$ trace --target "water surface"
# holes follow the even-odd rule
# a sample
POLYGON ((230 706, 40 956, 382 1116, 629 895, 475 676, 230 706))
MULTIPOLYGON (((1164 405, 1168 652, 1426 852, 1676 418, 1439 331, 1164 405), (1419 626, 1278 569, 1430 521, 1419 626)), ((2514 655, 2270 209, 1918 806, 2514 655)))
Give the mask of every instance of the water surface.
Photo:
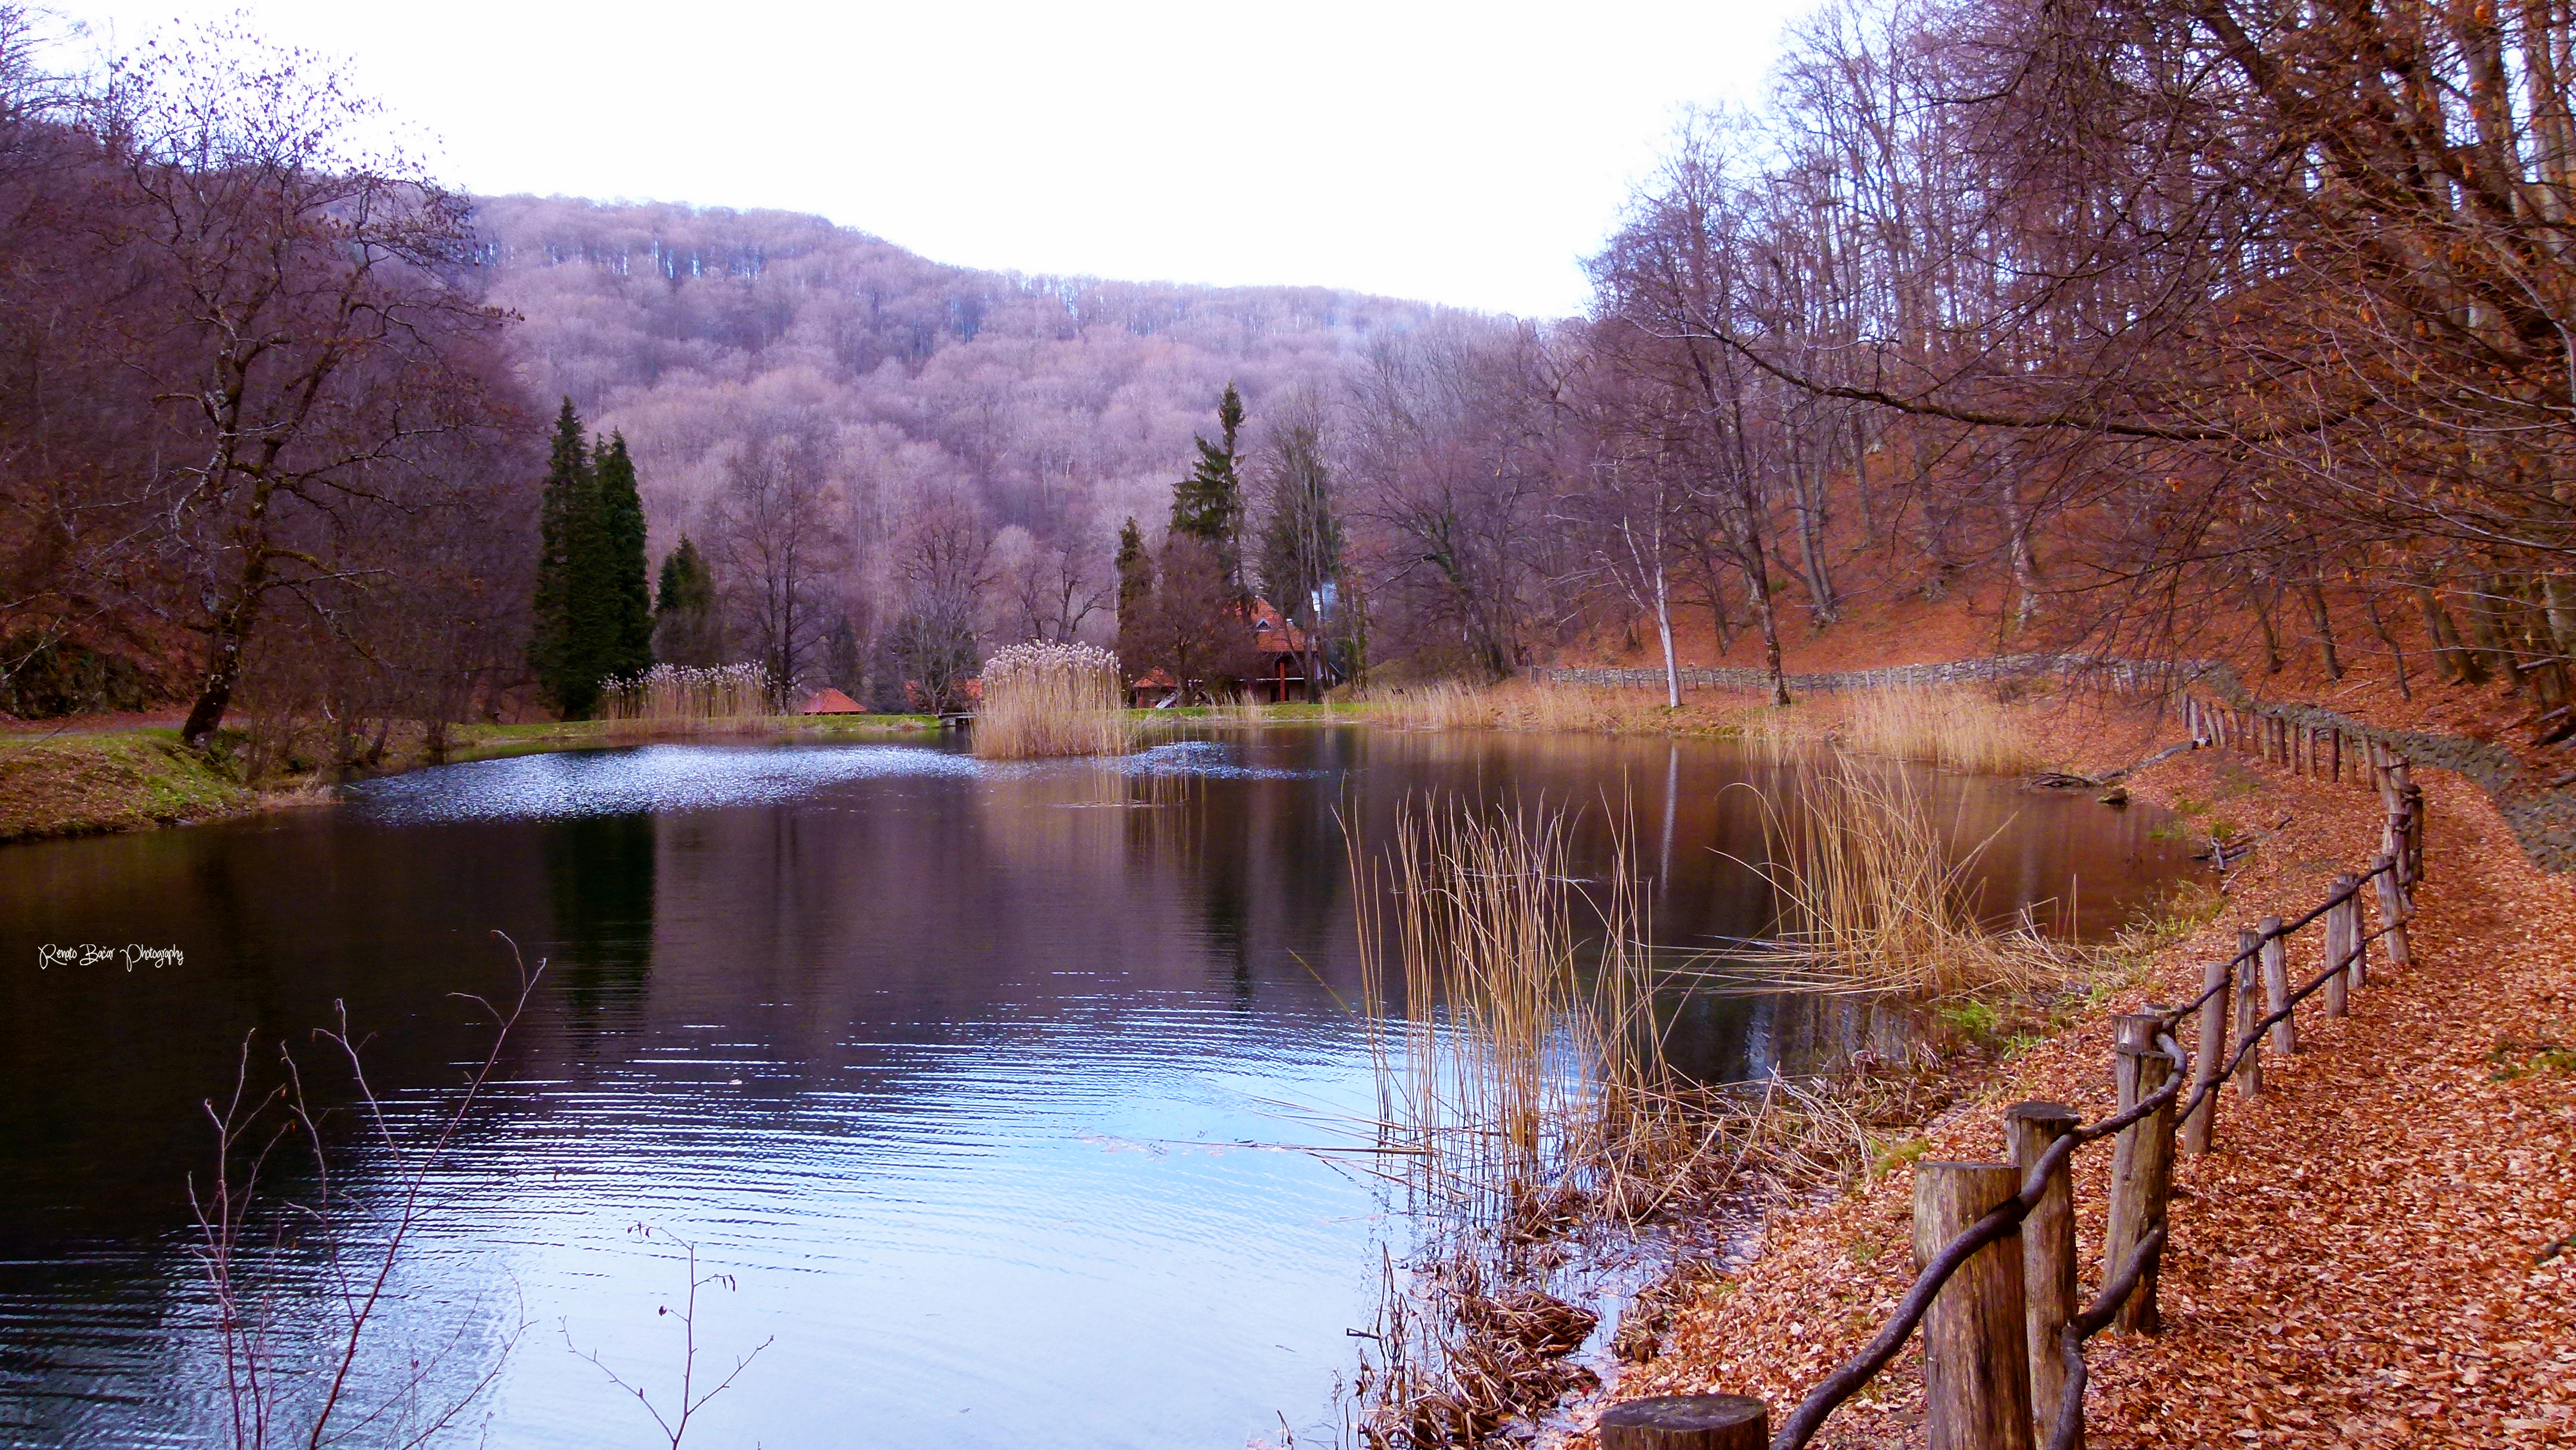
MULTIPOLYGON (((1329 1434, 1332 1386, 1372 1308, 1389 1206, 1367 1177, 1293 1148, 1330 1137, 1312 1118, 1370 1108, 1343 822, 1382 840, 1399 801, 1424 790, 1583 808, 1579 849, 1597 864, 1615 814, 1636 841, 1658 940, 1685 947, 1765 928, 1757 803, 1735 785, 1764 768, 1714 743, 1296 728, 1168 745, 1124 761, 993 765, 924 745, 664 746, 483 761, 368 783, 340 806, 151 834, 0 849, 0 1444, 203 1444, 228 1432, 187 1195, 213 1165, 204 1100, 230 1092, 248 1033, 254 1088, 272 1083, 280 1044, 310 1065, 316 1098, 347 1096, 310 1031, 344 1008, 397 1125, 440 1104, 491 1040, 465 993, 506 996, 516 977, 504 932, 545 976, 403 1259, 360 1399, 420 1359, 429 1404, 493 1375, 468 1427, 514 1447, 658 1443, 647 1417, 586 1354, 668 1403, 679 1372, 684 1241, 719 1283, 698 1296, 699 1386, 768 1345, 690 1430, 690 1443, 920 1447, 1244 1445, 1250 1437, 1329 1434), (178 947, 178 965, 40 964, 40 947, 178 947)), ((1960 839, 1981 840, 1989 909, 2027 903, 2099 932, 2177 864, 2142 813, 1928 774, 1923 782, 1960 839)), ((1675 1055, 1714 1077, 1808 1068, 1896 1027, 1851 998, 1735 997, 1685 1008, 1675 1055)), ((276 1264, 278 1354, 293 1367, 323 1266, 310 1235, 276 1264)), ((379 1201, 393 1165, 342 1115, 331 1130, 337 1181, 379 1201)), ((312 1195, 302 1158, 280 1157, 280 1201, 312 1195)))

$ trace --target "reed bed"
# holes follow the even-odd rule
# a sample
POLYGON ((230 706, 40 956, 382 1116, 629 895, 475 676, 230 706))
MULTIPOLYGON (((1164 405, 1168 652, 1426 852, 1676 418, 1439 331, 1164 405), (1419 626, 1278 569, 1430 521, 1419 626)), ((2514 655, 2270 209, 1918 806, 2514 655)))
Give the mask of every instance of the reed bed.
POLYGON ((754 731, 769 728, 778 712, 779 688, 761 665, 749 662, 702 668, 659 665, 634 677, 603 679, 600 712, 614 734, 646 734, 667 731, 699 732, 754 731))
POLYGON ((2024 774, 2045 764, 2022 730, 2013 712, 1990 695, 1969 689, 1891 687, 1858 693, 1850 699, 1848 743, 1860 752, 1930 763, 1946 769, 1985 774, 2024 774))
POLYGON ((1973 871, 1984 841, 1962 851, 1941 827, 1919 785, 1897 771, 1838 755, 1830 764, 1804 773, 1787 799, 1764 794, 1767 860, 1757 866, 1779 899, 1778 919, 1768 941, 1750 945, 1747 955, 1761 966, 1838 980, 1851 987, 1949 997, 2007 985, 2026 985, 2065 968, 2062 953, 2026 917, 1998 931, 1979 917, 1973 871))
POLYGON ((1032 642, 998 650, 983 667, 981 704, 974 719, 972 750, 978 757, 998 759, 1113 755, 1128 752, 1132 743, 1116 654, 1088 644, 1032 642))
MULTIPOLYGON (((1598 1381, 1573 1355, 1598 1326, 1584 1300, 1639 1262, 1644 1226, 1659 1223, 1660 1252, 1710 1254, 1727 1215, 1847 1183, 1880 1155, 1883 1122, 1920 1120, 1916 1089, 1891 1077, 1703 1086, 1669 1070, 1654 1005, 1657 987, 1676 976, 1651 952, 1628 839, 1615 829, 1607 867, 1582 880, 1571 856, 1575 819, 1564 811, 1406 803, 1380 849, 1350 842, 1377 1104, 1372 1146, 1355 1156, 1404 1192, 1415 1239, 1404 1260, 1388 1255, 1380 1308, 1351 1387, 1348 1438, 1379 1450, 1482 1445, 1503 1427, 1598 1381)), ((1780 882, 1810 891, 1801 901, 1868 900, 1893 923, 1909 923, 1908 887, 1871 887, 1866 872, 1942 855, 1923 803, 1861 771, 1823 776, 1796 813, 1773 813, 1817 845, 1787 848, 1780 882), (1841 862, 1824 846, 1856 827, 1881 844, 1841 862)), ((1961 900, 1959 870, 1933 868, 1942 902, 1961 900)), ((1807 943, 1821 956, 1859 943, 1817 931, 1807 943)), ((1956 954, 1962 944, 1910 925, 1914 940, 1956 954)), ((1935 921, 1962 935, 1975 925, 1946 905, 1935 921)), ((1906 948, 1891 930, 1865 943, 1886 957, 1906 948)))
POLYGON ((1644 692, 1519 680, 1479 688, 1451 680, 1374 691, 1359 705, 1363 718, 1400 729, 1495 729, 1521 731, 1589 733, 1655 733, 1671 729, 1672 713, 1644 692))
POLYGON ((1706 1129, 1666 1070, 1654 1014, 1642 908, 1622 838, 1609 873, 1582 890, 1570 868, 1571 817, 1556 809, 1491 810, 1407 802, 1382 853, 1351 844, 1362 950, 1364 1004, 1379 1096, 1373 1161, 1406 1193, 1417 1238, 1401 1269, 1390 1256, 1377 1330, 1354 1383, 1354 1435, 1374 1447, 1466 1445, 1591 1379, 1567 1358, 1595 1328, 1596 1315, 1556 1291, 1573 1242, 1604 1226, 1634 1227, 1675 1199, 1694 1172, 1716 1161, 1720 1134, 1706 1129), (1598 924, 1597 940, 1578 933, 1582 921, 1598 924))

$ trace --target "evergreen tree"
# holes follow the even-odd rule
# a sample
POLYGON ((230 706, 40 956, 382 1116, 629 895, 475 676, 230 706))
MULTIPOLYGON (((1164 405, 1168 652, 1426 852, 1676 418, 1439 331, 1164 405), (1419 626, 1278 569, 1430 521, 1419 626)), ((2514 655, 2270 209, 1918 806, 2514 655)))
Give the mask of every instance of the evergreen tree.
POLYGON ((1131 515, 1125 521, 1120 531, 1115 559, 1117 582, 1117 618, 1122 626, 1134 616, 1142 600, 1151 593, 1153 586, 1152 562, 1145 549, 1138 521, 1131 515))
POLYGON ((1343 533, 1332 507, 1330 471, 1324 460, 1321 428, 1309 418, 1299 418, 1281 431, 1268 474, 1270 508, 1260 539, 1260 578, 1269 600, 1306 635, 1305 671, 1310 699, 1320 699, 1325 630, 1343 554, 1343 533))
POLYGON ((586 715, 597 700, 597 611, 590 578, 600 551, 596 479, 581 422, 567 396, 563 401, 550 452, 549 468, 541 499, 541 553, 533 602, 531 666, 546 701, 566 718, 586 715))
POLYGON ((1244 594, 1240 540, 1245 511, 1239 469, 1238 437, 1245 413, 1238 389, 1229 381, 1218 403, 1221 442, 1213 444, 1202 437, 1194 440, 1200 457, 1191 474, 1175 486, 1171 523, 1172 534, 1195 537, 1215 555, 1227 588, 1238 595, 1244 594))
POLYGON ((677 546, 664 557, 655 604, 654 657, 660 662, 701 668, 723 663, 722 639, 712 569, 705 555, 685 533, 677 546))
POLYGON ((597 446, 593 467, 599 512, 597 574, 590 584, 596 589, 599 609, 599 653, 594 663, 600 676, 632 677, 652 665, 654 624, 646 549, 646 526, 634 465, 621 432, 597 446))

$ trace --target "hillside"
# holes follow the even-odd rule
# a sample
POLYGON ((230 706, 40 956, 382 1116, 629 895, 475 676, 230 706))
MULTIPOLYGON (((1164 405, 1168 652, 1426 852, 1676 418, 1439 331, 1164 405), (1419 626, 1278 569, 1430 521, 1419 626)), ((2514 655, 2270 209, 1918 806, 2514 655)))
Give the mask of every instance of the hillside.
POLYGON ((699 521, 728 454, 748 438, 818 435, 842 483, 862 550, 923 499, 963 498, 997 531, 1017 526, 1049 544, 1085 544, 1106 563, 1110 533, 1127 513, 1158 519, 1196 433, 1210 431, 1213 399, 1230 378, 1241 384, 1257 424, 1267 404, 1303 384, 1333 384, 1345 363, 1379 341, 1441 322, 1474 327, 1475 319, 1428 305, 1315 288, 1221 288, 993 273, 939 264, 858 231, 808 215, 512 196, 477 203, 494 301, 522 315, 517 341, 524 374, 542 396, 566 395, 600 431, 623 430, 638 456, 657 554, 699 521))

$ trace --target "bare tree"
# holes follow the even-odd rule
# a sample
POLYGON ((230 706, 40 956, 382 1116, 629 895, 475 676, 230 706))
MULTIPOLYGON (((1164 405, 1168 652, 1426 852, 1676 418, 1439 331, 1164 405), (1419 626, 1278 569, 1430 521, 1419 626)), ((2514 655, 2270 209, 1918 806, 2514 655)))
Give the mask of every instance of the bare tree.
POLYGON ((838 611, 829 581, 850 562, 848 547, 839 525, 844 513, 822 441, 809 430, 799 430, 752 441, 727 462, 725 487, 711 512, 709 536, 729 614, 756 649, 775 689, 790 690, 803 679, 838 611))

